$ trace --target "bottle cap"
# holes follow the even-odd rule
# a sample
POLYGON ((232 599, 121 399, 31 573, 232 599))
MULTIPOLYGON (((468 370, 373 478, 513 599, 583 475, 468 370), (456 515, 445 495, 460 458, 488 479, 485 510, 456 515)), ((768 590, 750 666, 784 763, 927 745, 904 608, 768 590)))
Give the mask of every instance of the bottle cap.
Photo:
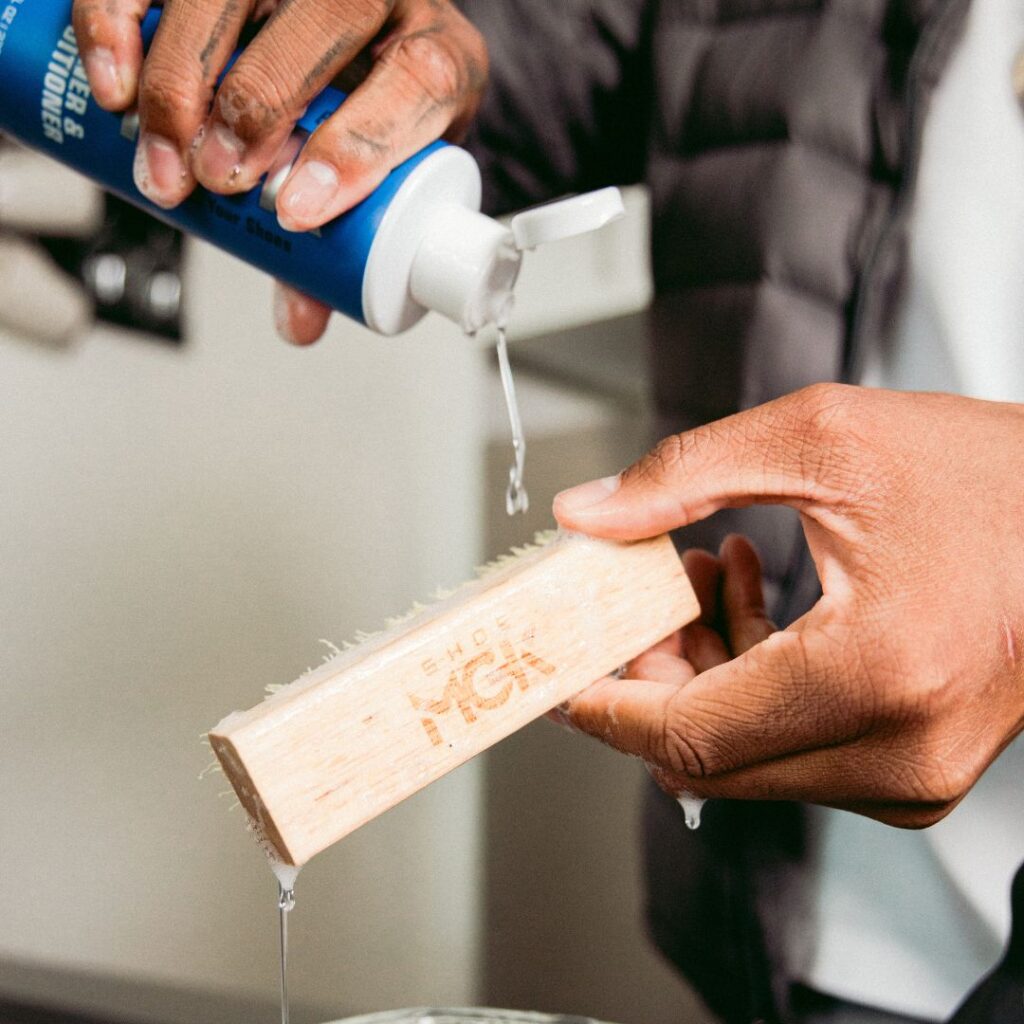
POLYGON ((471 335, 488 325, 505 323, 511 311, 512 295, 521 267, 522 253, 515 247, 511 230, 491 218, 455 203, 437 203, 413 264, 410 280, 410 293, 420 304, 445 316, 471 335))
POLYGON ((412 268, 411 293, 419 303, 450 318, 471 335, 488 324, 504 325, 511 312, 514 288, 519 275, 523 253, 540 245, 595 231, 625 214, 620 191, 614 187, 547 204, 516 215, 507 227, 489 217, 455 203, 436 204, 412 268))
POLYGON ((457 147, 447 145, 429 155, 410 174, 382 220, 369 255, 363 283, 363 311, 368 327, 388 336, 406 330, 429 309, 439 312, 471 335, 490 324, 504 325, 509 317, 524 252, 542 244, 593 231, 624 215, 620 190, 611 187, 521 212, 506 225, 479 212, 481 189, 480 172, 471 155, 457 147))
POLYGON ((510 225, 517 248, 521 251, 534 249, 540 245, 595 231, 622 217, 625 212, 621 194, 618 188, 610 187, 543 205, 520 213, 513 218, 510 225))

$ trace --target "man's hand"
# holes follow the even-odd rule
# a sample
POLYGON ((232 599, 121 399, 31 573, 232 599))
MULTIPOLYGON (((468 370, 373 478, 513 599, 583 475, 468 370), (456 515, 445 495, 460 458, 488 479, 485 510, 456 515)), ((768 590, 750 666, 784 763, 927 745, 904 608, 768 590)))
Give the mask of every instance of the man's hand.
MULTIPOLYGON (((674 787, 705 797, 795 799, 844 808, 902 827, 924 827, 947 815, 1024 725, 1024 407, 941 395, 900 393, 821 385, 665 441, 622 475, 565 492, 556 499, 555 515, 566 528, 622 540, 646 537, 699 520, 721 508, 773 502, 798 508, 822 584, 823 597, 808 614, 785 630, 732 642, 736 659, 707 669, 691 680, 664 678, 650 665, 640 666, 650 682, 606 681, 568 705, 572 724, 672 773, 674 787)), ((759 608, 735 616, 767 632, 759 608)))
MULTIPOLYGON (((700 605, 701 617, 647 650, 625 666, 624 678, 610 677, 594 685, 574 700, 550 713, 556 723, 573 727, 573 718, 593 731, 613 717, 621 699, 635 688, 643 701, 650 701, 654 689, 661 688, 666 699, 699 675, 736 657, 771 634, 776 627, 766 618, 760 561, 747 539, 733 534, 723 542, 718 557, 694 548, 683 553, 682 562, 700 605)), ((661 764, 648 761, 648 769, 660 786, 675 797, 690 793, 689 780, 661 764)), ((624 729, 638 726, 645 729, 651 724, 645 719, 631 717, 615 724, 624 729)), ((627 743, 630 749, 654 749, 648 738, 636 737, 627 743)))
MULTIPOLYGON (((198 184, 224 194, 251 190, 288 142, 296 122, 312 99, 343 72, 361 80, 341 109, 311 136, 277 198, 278 217, 286 230, 306 231, 319 227, 365 198, 394 167, 439 137, 455 138, 464 131, 480 102, 487 75, 486 48, 479 34, 448 0, 167 0, 158 32, 143 66, 139 26, 151 0, 74 0, 74 24, 94 95, 101 106, 118 112, 138 103, 140 132, 135 171, 136 184, 147 197, 165 209, 178 205, 198 184), (216 84, 248 18, 269 15, 269 19, 220 84, 216 84)), ((289 340, 308 343, 320 335, 329 314, 324 307, 288 289, 278 294, 277 324, 289 340)))

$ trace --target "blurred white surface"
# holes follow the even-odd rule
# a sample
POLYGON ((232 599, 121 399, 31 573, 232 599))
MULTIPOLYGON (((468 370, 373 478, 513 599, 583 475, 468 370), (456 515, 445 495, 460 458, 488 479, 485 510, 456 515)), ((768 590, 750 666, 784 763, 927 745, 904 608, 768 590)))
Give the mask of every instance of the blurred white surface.
POLYGON ((517 294, 516 307, 510 324, 510 335, 513 339, 530 337, 624 315, 645 308, 653 295, 648 242, 649 200, 645 189, 631 188, 622 191, 627 216, 606 226, 597 235, 584 235, 540 248, 526 255, 517 294))
POLYGON ((61 237, 85 237, 95 232, 103 222, 103 193, 86 178, 54 161, 14 144, 2 143, 0 147, 0 228, 61 237))
MULTIPOLYGON (((199 736, 229 710, 258 702, 266 683, 289 681, 321 656, 320 636, 338 641, 471 571, 479 550, 476 403, 486 371, 483 355, 437 324, 399 341, 383 342, 340 320, 322 346, 297 352, 271 336, 269 281, 203 246, 194 246, 190 266, 190 343, 180 352, 98 329, 65 354, 0 336, 0 629, 0 874, 10 882, 0 929, 0 955, 270 998, 274 991, 274 881, 228 800, 217 800, 223 779, 196 780, 209 758, 199 736)), ((472 1000, 477 913, 477 770, 471 766, 352 838, 310 866, 299 881, 294 954, 294 990, 346 1012, 392 1002, 472 1000)))
POLYGON ((92 302, 79 283, 61 271, 42 246, 26 236, 89 237, 101 227, 103 215, 103 194, 85 178, 25 149, 0 141, 0 329, 52 344, 63 344, 87 328, 92 316, 92 302))
MULTIPOLYGON (((0 332, 0 875, 7 885, 0 923, 0 996, 27 993, 173 1023, 196 1022, 198 1005, 225 1022, 230 1006, 267 1007, 276 997, 275 883, 218 776, 196 779, 210 757, 199 736, 228 711, 258 702, 265 684, 288 682, 322 656, 321 637, 338 642, 469 574, 498 538, 487 521, 504 523, 502 481, 485 482, 489 444, 508 445, 500 396, 487 352, 433 316, 407 337, 384 341, 338 318, 321 344, 298 352, 272 336, 269 280, 203 245, 192 245, 187 275, 188 342, 181 350, 140 341, 123 332, 97 328, 61 352, 0 332), (200 994, 144 1014, 135 983, 200 994), (51 968, 69 972, 59 992, 45 981, 51 968)), ((486 999, 485 825, 481 764, 477 761, 389 813, 315 860, 299 877, 292 927, 291 989, 296 1003, 341 1016, 399 1005, 466 1005, 486 999)), ((520 335, 636 309, 647 300, 645 202, 633 194, 630 218, 596 239, 565 242, 529 256, 516 321, 520 335)), ((587 437, 622 438, 621 410, 520 380, 529 436, 555 438, 537 495, 577 481, 600 458, 624 458, 620 443, 582 453, 587 437)), ((623 873, 584 920, 607 930, 611 949, 628 941, 629 985, 645 988, 645 1024, 675 1021, 677 991, 642 943, 634 875, 624 860, 623 873), (635 907, 628 929, 622 930, 623 905, 635 907)), ((617 779, 622 824, 605 858, 631 844, 636 780, 609 754, 605 777, 617 779)), ((549 969, 538 995, 554 1010, 568 997, 550 956, 523 949, 523 971, 549 969)))

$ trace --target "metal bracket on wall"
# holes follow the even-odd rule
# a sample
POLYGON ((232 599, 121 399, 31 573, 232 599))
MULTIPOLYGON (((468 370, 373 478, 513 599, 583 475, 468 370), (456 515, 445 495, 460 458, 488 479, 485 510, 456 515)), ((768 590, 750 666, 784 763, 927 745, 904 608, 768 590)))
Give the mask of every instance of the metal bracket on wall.
POLYGON ((94 301, 97 319, 177 344, 182 341, 182 237, 178 231, 113 196, 106 196, 103 225, 97 235, 91 239, 43 238, 39 240, 64 270, 81 281, 94 301))

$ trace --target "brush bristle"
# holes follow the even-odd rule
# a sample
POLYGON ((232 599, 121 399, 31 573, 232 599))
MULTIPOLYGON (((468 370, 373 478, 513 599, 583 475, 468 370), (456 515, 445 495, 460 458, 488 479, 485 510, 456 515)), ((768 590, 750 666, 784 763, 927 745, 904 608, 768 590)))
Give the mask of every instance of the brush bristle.
MULTIPOLYGON (((487 579, 513 566, 523 558, 550 545, 565 534, 555 528, 537 533, 531 543, 517 547, 476 568, 473 579, 453 588, 438 587, 427 602, 416 601, 404 614, 386 618, 384 628, 374 631, 357 631, 351 640, 342 642, 340 646, 325 638, 318 641, 329 650, 321 659, 320 665, 308 666, 296 682, 303 680, 322 666, 347 653, 397 630, 438 605, 456 595, 462 590, 478 581, 487 579)), ((294 683, 282 684, 268 684, 265 688, 267 697, 274 696, 294 683)))

